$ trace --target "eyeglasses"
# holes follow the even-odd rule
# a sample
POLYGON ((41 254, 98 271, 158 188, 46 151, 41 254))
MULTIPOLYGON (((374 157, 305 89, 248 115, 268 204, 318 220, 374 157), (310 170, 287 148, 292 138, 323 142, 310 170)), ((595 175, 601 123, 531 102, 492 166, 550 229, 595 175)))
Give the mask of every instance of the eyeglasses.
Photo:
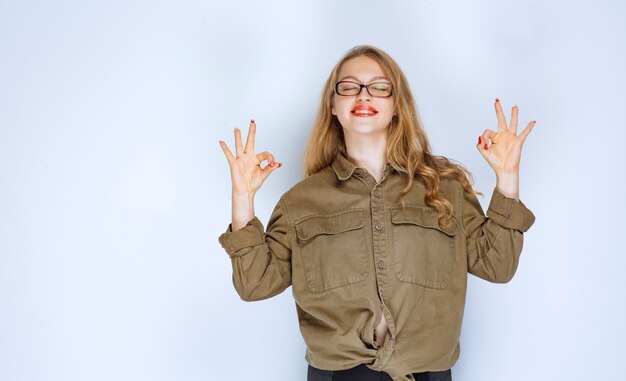
POLYGON ((380 82, 371 83, 366 85, 353 82, 349 81, 339 81, 335 86, 335 93, 341 96, 353 96, 359 94, 364 87, 370 96, 374 97, 389 97, 393 94, 392 83, 380 82))

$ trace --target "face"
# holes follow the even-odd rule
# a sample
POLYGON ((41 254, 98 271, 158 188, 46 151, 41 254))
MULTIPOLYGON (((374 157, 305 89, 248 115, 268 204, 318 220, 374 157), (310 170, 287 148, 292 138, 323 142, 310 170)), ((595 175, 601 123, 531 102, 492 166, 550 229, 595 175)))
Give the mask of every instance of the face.
MULTIPOLYGON (((372 135, 384 132, 392 120, 394 95, 386 98, 372 97, 365 88, 361 88, 360 93, 356 95, 344 96, 333 94, 333 104, 332 113, 337 116, 344 130, 344 134, 353 134, 372 135)), ((392 83, 384 74, 379 64, 374 60, 365 56, 359 56, 346 61, 339 70, 337 82, 342 81, 350 81, 365 85, 376 82, 392 83)))

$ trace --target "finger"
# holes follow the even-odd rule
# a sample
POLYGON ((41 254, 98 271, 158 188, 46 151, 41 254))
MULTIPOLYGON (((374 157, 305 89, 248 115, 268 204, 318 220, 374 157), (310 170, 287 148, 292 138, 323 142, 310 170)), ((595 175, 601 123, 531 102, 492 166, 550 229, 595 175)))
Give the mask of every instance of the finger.
POLYGON ((533 128, 536 123, 536 121, 531 121, 524 130, 520 133, 519 137, 520 137, 522 141, 523 143, 528 135, 529 135, 533 128))
POLYGON ((479 135, 478 140, 476 147, 480 154, 481 154, 486 160, 489 155, 488 146, 486 141, 484 137, 484 132, 483 135, 479 135))
POLYGON ((246 144, 244 151, 245 153, 250 152, 254 152, 254 147, 256 128, 256 124, 253 118, 251 121, 249 127, 247 139, 246 144))
POLYGON ((489 142, 492 142, 490 143, 494 145, 497 134, 494 130, 486 129, 481 136, 482 140, 482 148, 486 150, 490 146, 489 142))
POLYGON ((483 134, 478 137, 478 142, 476 146, 476 147, 482 156, 486 159, 487 159, 490 154, 489 147, 489 143, 488 145, 489 140, 493 140, 497 134, 493 131, 489 129, 488 129, 483 132, 483 134))
POLYGON ((518 106, 514 105, 512 109, 511 116, 511 121, 509 131, 513 133, 513 134, 517 134, 518 118, 518 106))
POLYGON ((274 163, 274 165, 273 166, 269 164, 264 167, 261 171, 261 174, 264 181, 269 175, 271 173, 282 166, 282 163, 274 163))
POLYGON ((481 143, 476 145, 476 148, 483 158, 484 157, 486 160, 489 155, 489 153, 490 153, 488 148, 485 148, 486 146, 484 139, 481 143))
POLYGON ((243 148, 241 136, 241 131, 237 128, 236 127, 234 132, 235 138, 236 157, 240 157, 244 152, 243 153, 243 148))
POLYGON ((496 114, 498 122, 498 131, 503 131, 507 129, 506 120, 504 115, 502 111, 502 108, 500 102, 498 98, 496 98, 494 107, 495 107, 496 114))
POLYGON ((226 143, 220 140, 219 143, 229 163, 230 164, 231 164, 236 160, 232 153, 226 144, 226 143))
POLYGON ((267 151, 265 151, 263 152, 256 155, 256 156, 259 161, 259 162, 263 162, 266 159, 271 166, 274 162, 274 155, 273 155, 267 151))

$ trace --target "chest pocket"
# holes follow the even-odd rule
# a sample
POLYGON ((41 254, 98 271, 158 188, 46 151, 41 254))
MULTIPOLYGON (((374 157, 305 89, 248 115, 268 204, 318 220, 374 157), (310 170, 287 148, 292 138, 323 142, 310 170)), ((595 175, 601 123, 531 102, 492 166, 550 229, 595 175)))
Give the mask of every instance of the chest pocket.
POLYGON ((350 209, 342 212, 326 215, 315 215, 307 216, 295 221, 295 226, 308 289, 313 293, 320 293, 332 289, 364 281, 368 274, 368 267, 364 212, 363 209, 350 209))
POLYGON ((454 262, 455 244, 454 237, 456 233, 452 219, 450 227, 440 227, 437 223, 438 214, 436 210, 425 206, 405 206, 404 210, 400 206, 391 208, 393 247, 395 259, 395 270, 398 281, 436 289, 443 289, 447 288, 454 262))

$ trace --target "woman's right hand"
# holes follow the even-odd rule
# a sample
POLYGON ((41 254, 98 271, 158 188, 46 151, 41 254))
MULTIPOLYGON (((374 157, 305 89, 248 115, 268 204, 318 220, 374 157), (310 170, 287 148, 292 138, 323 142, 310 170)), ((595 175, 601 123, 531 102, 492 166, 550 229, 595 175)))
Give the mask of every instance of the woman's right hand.
POLYGON ((265 180, 275 169, 280 167, 282 163, 274 162, 274 156, 267 151, 257 154, 254 153, 254 144, 256 129, 255 121, 251 119, 246 144, 243 148, 240 129, 236 128, 234 132, 235 138, 235 142, 236 156, 233 155, 224 141, 219 141, 221 147, 228 161, 230 167, 232 184, 232 190, 234 195, 247 196, 253 196, 261 186, 265 180), (262 169, 260 165, 265 159, 269 163, 262 169))

